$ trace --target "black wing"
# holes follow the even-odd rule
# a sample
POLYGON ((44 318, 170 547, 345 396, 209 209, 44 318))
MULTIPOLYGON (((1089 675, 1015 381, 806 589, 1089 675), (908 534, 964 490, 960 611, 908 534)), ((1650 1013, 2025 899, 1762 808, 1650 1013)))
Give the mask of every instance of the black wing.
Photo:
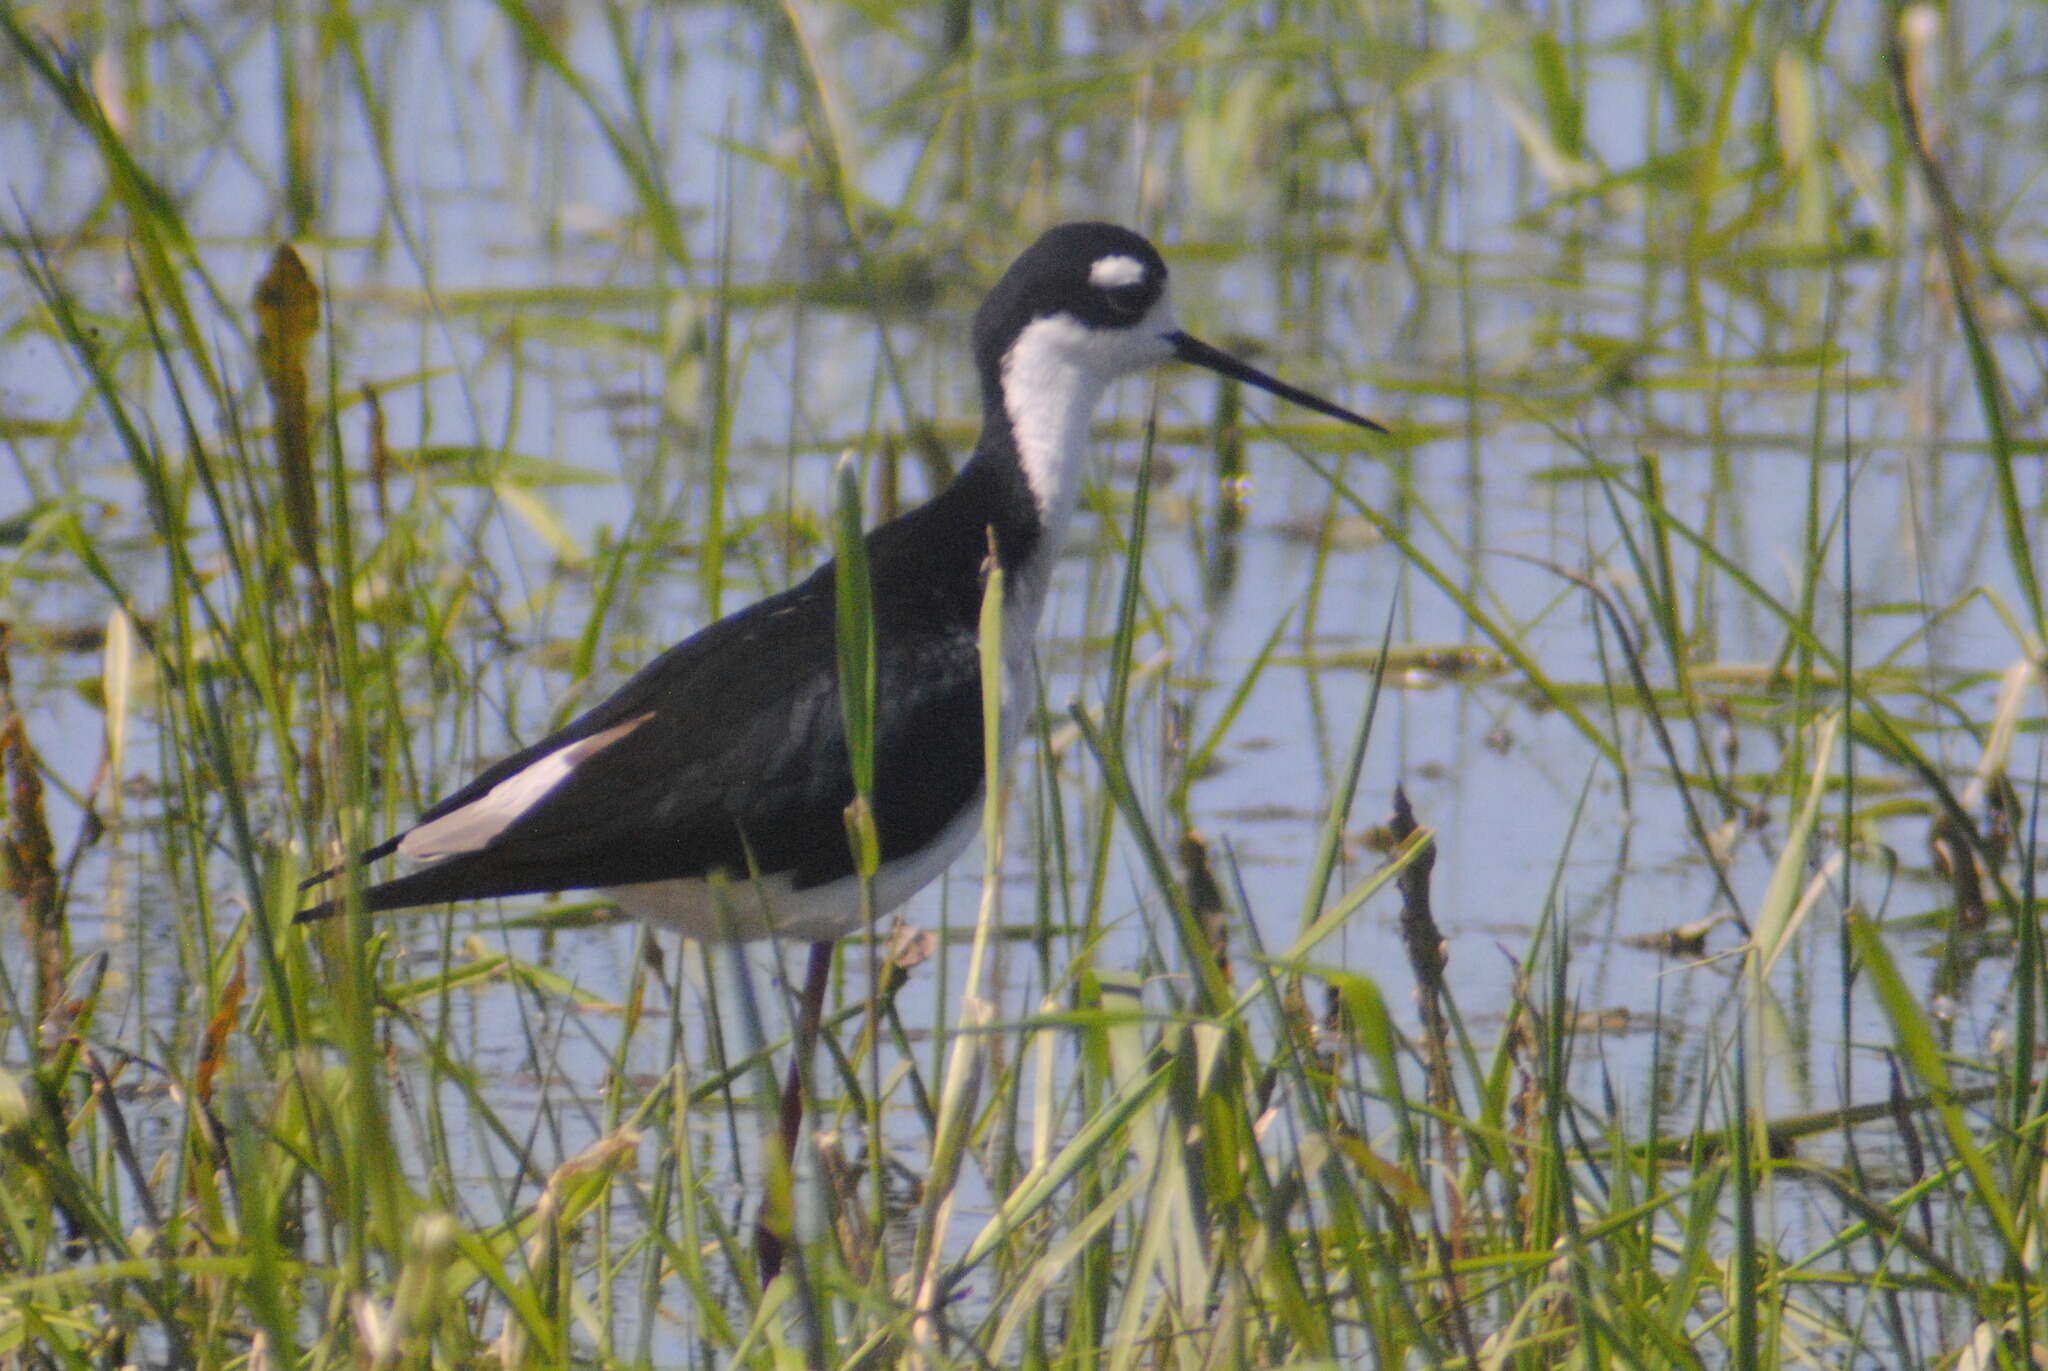
MULTIPOLYGON (((482 800, 500 783, 572 745, 618 730, 487 841, 364 891, 365 908, 375 911, 464 899, 611 886, 710 874, 788 874, 799 888, 824 883, 853 872, 842 815, 853 794, 837 681, 832 568, 829 564, 803 583, 718 622, 657 658, 602 703, 551 736, 499 762, 421 815, 422 826, 482 800)), ((885 861, 915 851, 933 838, 980 789, 983 770, 980 683, 972 617, 962 623, 958 578, 902 578, 875 566, 877 661, 876 819, 885 861)), ((302 922, 339 912, 330 900, 300 913, 302 922)), ((397 850, 395 838, 362 854, 369 862, 397 850)))

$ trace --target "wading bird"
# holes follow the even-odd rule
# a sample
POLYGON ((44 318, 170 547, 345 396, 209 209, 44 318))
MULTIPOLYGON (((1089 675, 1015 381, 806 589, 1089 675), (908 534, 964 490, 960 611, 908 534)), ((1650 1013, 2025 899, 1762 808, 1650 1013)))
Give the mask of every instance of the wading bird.
MULTIPOLYGON (((800 1058, 817 1032, 834 942, 861 928, 859 888, 844 816, 854 794, 838 681, 834 565, 829 562, 799 584, 714 623, 655 658, 607 699, 555 733, 500 761, 421 815, 416 825, 359 855, 358 865, 399 854, 416 868, 361 890, 366 912, 571 889, 606 890, 625 912, 701 940, 794 939, 812 945, 795 1024, 800 1058)), ((975 834, 986 791, 978 625, 990 549, 1004 572, 1004 749, 1036 707, 1032 653, 1037 624, 1081 488, 1092 412, 1112 381, 1172 359, 1196 364, 1362 428, 1381 431, 1372 420, 1287 384, 1180 331, 1169 301, 1167 265, 1143 236, 1107 223, 1070 223, 1048 231, 1015 261, 979 307, 972 330, 984 422, 972 457, 949 487, 925 504, 868 532, 875 662, 873 817, 881 852, 871 908, 886 914, 944 871, 975 834)), ((791 1063, 780 1118, 784 1158, 794 1158, 801 1115, 801 1074, 791 1063)), ((762 1229, 760 1263, 764 1281, 780 1267, 780 1241, 762 1229)), ((338 895, 300 913, 302 922, 340 912, 338 895)), ((307 882, 308 888, 342 874, 339 866, 307 882)))

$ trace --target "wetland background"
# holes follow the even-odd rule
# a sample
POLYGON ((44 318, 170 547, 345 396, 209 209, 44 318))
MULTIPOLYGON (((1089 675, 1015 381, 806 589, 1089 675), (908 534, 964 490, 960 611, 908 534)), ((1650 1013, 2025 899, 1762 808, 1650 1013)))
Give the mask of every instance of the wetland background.
POLYGON ((2041 964, 2032 893, 2041 769, 2044 27, 2031 8, 1670 4, 522 5, 0 5, 0 612, 7 620, 8 923, 0 933, 0 1354, 19 1365, 812 1365, 1957 1366, 2030 1365, 2041 1331, 2041 964), (966 859, 914 905, 900 990, 883 944, 848 943, 821 1081, 831 1145, 791 1194, 762 1163, 783 1016, 774 954, 703 954, 568 897, 311 931, 291 927, 296 881, 593 700, 656 650, 829 556, 835 461, 852 451, 870 518, 925 495, 972 445, 976 395, 964 337, 978 294, 1041 227, 1075 216, 1127 221, 1163 243, 1189 328, 1389 424, 1375 443, 1182 372, 1125 384, 1105 407, 1095 488, 1048 619, 1046 717, 1013 766, 1003 852, 966 859), (756 1294, 747 1250, 764 1188, 804 1234, 802 1278, 756 1294), (1426 832, 1405 842, 1382 826, 1400 784, 1426 832))

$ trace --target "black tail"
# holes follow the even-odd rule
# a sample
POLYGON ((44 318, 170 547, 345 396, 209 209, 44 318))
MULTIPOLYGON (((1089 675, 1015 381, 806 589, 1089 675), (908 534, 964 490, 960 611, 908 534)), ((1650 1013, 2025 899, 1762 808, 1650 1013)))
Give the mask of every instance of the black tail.
MULTIPOLYGON (((550 868, 510 864, 486 850, 453 856, 364 889, 361 897, 366 913, 378 913, 461 901, 553 892, 564 887, 559 874, 550 868)), ((296 913, 294 923, 310 923, 340 914, 345 907, 344 899, 330 898, 296 913)), ((389 841, 363 854, 356 864, 366 864, 392 852, 397 842, 389 841)), ((349 868, 341 865, 306 882, 302 888, 328 880, 349 868)))
POLYGON ((400 834, 384 841, 360 853, 351 861, 339 863, 302 880, 298 888, 303 892, 336 878, 351 868, 367 866, 396 852, 404 835, 400 834))
MULTIPOLYGON (((339 863, 302 880, 298 888, 302 892, 331 881, 354 868, 364 867, 391 855, 396 851, 404 835, 400 834, 387 839, 360 853, 351 861, 339 863)), ((329 899, 296 913, 294 923, 309 923, 325 919, 342 912, 342 903, 335 899, 329 899)), ((365 891, 365 908, 371 910, 401 906, 382 906, 373 902, 371 896, 395 882, 388 882, 365 891)))

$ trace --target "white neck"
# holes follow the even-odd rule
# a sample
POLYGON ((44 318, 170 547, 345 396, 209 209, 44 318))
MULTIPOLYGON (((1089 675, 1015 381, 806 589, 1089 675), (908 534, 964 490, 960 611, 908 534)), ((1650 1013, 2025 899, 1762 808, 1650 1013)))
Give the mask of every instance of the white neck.
POLYGON ((1006 691, 1004 729, 1006 750, 1037 705, 1032 658, 1037 626, 1080 493, 1089 446, 1091 417, 1110 382, 1172 356, 1173 313, 1163 295, 1144 318, 1125 328, 1092 328, 1065 313, 1036 318, 1022 329, 1002 355, 998 376, 1002 401, 1023 474, 1035 502, 1040 523, 1038 542, 1018 570, 1005 615, 1006 691))
POLYGON ((1087 451, 1092 414, 1113 375, 1094 363, 1091 331, 1068 315, 1057 315, 1036 320, 1022 331, 1003 357, 1000 376, 1002 396, 1024 473, 1038 507, 1042 533, 1025 574, 1032 580, 1043 579, 1057 558, 1078 499, 1087 451))
POLYGON ((1173 357, 1175 325, 1171 306, 1162 294, 1143 318, 1121 328, 1091 327, 1064 313, 1037 318, 1023 328, 1002 356, 998 372, 1001 395, 1024 476, 1035 501, 1040 521, 1039 540, 1019 572, 1015 595, 1020 603, 1009 619, 1027 636, 1032 635, 1079 497, 1089 446, 1091 416, 1111 381, 1173 357))

